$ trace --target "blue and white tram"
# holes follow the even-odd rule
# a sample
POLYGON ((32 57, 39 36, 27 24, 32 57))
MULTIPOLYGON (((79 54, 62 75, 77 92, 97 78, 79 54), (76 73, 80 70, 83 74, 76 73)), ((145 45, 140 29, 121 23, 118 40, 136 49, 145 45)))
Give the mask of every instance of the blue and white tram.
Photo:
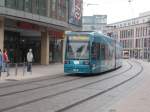
POLYGON ((97 32, 67 32, 66 35, 67 35, 66 44, 65 57, 64 68, 64 72, 67 73, 92 73, 98 73, 103 72, 120 67, 121 65, 121 48, 119 44, 113 39, 107 36, 101 34, 97 32))

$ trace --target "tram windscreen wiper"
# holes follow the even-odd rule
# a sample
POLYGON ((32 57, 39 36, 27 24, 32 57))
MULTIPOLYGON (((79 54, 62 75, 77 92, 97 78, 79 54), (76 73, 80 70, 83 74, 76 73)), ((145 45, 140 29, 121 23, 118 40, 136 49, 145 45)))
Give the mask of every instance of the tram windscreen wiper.
POLYGON ((77 41, 72 41, 68 43, 67 56, 67 58, 72 59, 81 59, 79 60, 84 59, 89 59, 89 46, 88 48, 89 43, 87 42, 81 42, 83 41, 79 42, 81 41, 75 42, 77 41))

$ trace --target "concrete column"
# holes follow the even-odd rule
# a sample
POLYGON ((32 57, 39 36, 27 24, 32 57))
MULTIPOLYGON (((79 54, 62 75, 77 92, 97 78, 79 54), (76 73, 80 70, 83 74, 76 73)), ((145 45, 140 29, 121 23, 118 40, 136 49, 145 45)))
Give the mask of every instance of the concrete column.
POLYGON ((41 35, 41 64, 46 65, 50 64, 49 63, 49 37, 48 32, 42 32, 41 35))
POLYGON ((4 18, 1 18, 0 16, 0 48, 3 52, 4 44, 4 18))

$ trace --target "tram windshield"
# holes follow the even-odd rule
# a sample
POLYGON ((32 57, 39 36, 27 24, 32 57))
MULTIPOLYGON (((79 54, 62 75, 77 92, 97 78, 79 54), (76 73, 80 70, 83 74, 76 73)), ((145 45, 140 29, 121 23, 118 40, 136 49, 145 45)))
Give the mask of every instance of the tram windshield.
POLYGON ((74 38, 76 37, 69 37, 68 41, 67 42, 67 47, 66 58, 69 59, 75 59, 84 60, 89 59, 89 40, 87 36, 86 38, 84 37, 85 38, 81 37, 83 38, 79 37, 74 38))

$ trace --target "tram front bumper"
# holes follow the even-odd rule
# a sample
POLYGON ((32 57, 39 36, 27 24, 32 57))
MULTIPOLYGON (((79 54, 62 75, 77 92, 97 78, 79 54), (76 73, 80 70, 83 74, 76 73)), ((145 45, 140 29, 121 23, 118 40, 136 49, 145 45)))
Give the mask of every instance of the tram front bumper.
POLYGON ((64 65, 64 72, 67 73, 91 73, 91 70, 89 65, 82 65, 74 66, 68 65, 64 65))

